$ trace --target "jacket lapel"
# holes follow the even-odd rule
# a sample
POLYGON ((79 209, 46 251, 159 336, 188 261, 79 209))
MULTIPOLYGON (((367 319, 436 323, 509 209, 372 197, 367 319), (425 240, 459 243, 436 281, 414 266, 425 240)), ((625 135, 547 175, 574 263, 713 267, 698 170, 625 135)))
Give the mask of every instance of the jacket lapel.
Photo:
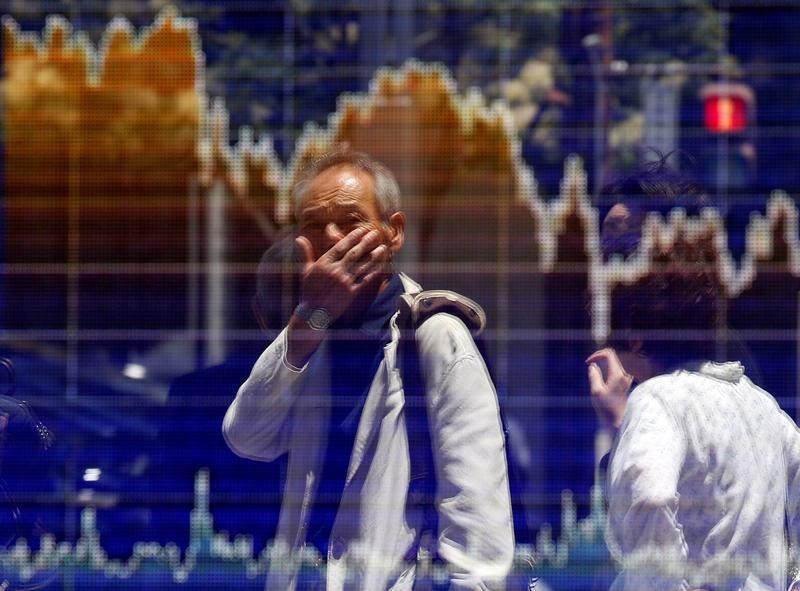
MULTIPOLYGON (((397 369, 397 351, 400 338, 400 330, 397 325, 397 313, 390 320, 392 339, 384 348, 384 357, 365 401, 355 438, 346 482, 349 483, 357 472, 367 454, 367 450, 373 445, 383 418, 389 411, 392 406, 401 405, 403 400, 401 392, 402 387, 397 369)), ((406 293, 418 293, 421 289, 420 285, 402 273, 399 274, 406 293)))

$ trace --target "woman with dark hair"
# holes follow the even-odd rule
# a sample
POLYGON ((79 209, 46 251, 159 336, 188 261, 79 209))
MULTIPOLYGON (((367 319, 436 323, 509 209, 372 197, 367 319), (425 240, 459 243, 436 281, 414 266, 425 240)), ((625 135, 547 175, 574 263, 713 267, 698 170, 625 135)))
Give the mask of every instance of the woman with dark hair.
MULTIPOLYGON (((590 395, 600 418, 618 431, 610 456, 607 475, 609 509, 608 542, 611 551, 623 564, 615 589, 786 589, 788 547, 796 545, 800 530, 800 431, 769 394, 749 380, 740 361, 714 362, 719 315, 724 296, 717 277, 717 253, 711 240, 688 244, 676 239, 672 245, 638 255, 649 257, 649 272, 631 285, 620 286, 613 292, 611 345, 587 358, 590 395)), ((664 205, 702 205, 706 198, 695 187, 659 165, 610 187, 606 194, 615 201, 603 223, 602 242, 606 259, 639 251, 648 199, 664 205)))

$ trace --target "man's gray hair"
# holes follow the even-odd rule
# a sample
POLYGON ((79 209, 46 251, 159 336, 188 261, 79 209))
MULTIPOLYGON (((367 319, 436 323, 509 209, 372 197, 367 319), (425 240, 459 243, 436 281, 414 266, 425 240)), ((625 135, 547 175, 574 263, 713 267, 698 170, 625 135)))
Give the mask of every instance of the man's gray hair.
POLYGON ((388 221, 390 216, 400 210, 400 191, 399 186, 393 174, 388 168, 365 153, 341 149, 326 154, 314 160, 300 172, 298 180, 294 186, 294 204, 296 214, 307 193, 312 181, 325 170, 340 165, 349 165, 370 175, 373 179, 376 201, 384 221, 388 221))

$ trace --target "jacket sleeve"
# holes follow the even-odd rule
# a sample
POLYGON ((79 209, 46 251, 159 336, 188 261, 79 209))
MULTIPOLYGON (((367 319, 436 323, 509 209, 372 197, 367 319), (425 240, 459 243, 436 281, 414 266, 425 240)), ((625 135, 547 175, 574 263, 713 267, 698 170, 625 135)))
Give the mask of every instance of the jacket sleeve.
POLYGON ((795 568, 794 580, 789 582, 797 585, 789 589, 800 589, 800 430, 792 419, 784 413, 784 456, 787 473, 787 525, 790 553, 790 566, 795 568))
POLYGON ((422 371, 426 382, 428 414, 437 480, 437 506, 439 517, 439 555, 447 562, 451 580, 451 589, 504 589, 506 577, 512 567, 514 543, 504 438, 496 393, 485 365, 465 325, 453 316, 441 312, 425 321, 416 332, 422 371))
POLYGON ((285 362, 286 340, 286 329, 269 345, 257 360, 248 378, 240 387, 223 420, 222 430, 225 441, 231 450, 239 456, 255 460, 270 461, 287 451, 291 427, 292 415, 313 359, 301 371, 291 367, 285 362))
POLYGON ((682 528, 677 518, 679 474, 686 452, 686 440, 680 427, 654 390, 653 385, 661 381, 657 378, 641 386, 631 395, 611 459, 608 473, 609 527, 607 532, 610 551, 622 562, 622 571, 613 588, 627 590, 650 589, 678 590, 685 586, 687 550, 682 528))

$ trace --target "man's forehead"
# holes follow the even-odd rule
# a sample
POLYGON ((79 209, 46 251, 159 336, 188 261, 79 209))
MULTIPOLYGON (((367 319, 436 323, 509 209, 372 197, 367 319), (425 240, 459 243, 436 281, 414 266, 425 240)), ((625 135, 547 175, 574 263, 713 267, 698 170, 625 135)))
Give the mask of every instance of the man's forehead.
POLYGON ((370 188, 372 179, 369 174, 347 163, 332 166, 319 172, 311 181, 312 187, 329 183, 337 185, 343 189, 355 190, 363 187, 370 188))
POLYGON ((365 183, 355 174, 349 174, 342 175, 339 182, 343 189, 355 190, 361 187, 365 183))
POLYGON ((370 206, 374 203, 373 184, 370 175, 358 169, 348 165, 339 165, 324 170, 311 180, 309 189, 303 200, 304 208, 313 209, 324 208, 333 206, 340 207, 356 207, 364 205, 370 206))

